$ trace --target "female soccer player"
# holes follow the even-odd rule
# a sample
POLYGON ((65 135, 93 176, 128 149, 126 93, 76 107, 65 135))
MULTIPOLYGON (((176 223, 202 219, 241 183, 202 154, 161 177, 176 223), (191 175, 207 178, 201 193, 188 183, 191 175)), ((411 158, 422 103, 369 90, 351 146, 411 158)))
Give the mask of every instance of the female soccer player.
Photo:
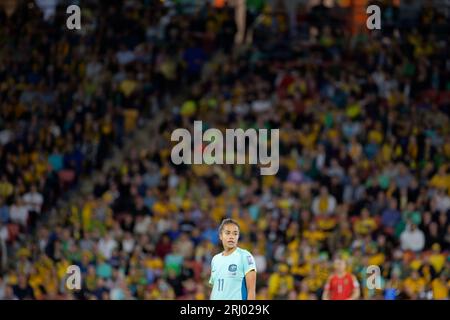
POLYGON ((213 287, 211 294, 211 300, 254 300, 256 293, 256 266, 253 256, 246 250, 242 249, 237 246, 239 237, 239 226, 237 222, 231 219, 224 219, 219 228, 219 237, 222 242, 224 251, 214 256, 211 263, 211 276, 209 282, 213 287))
POLYGON ((346 261, 342 259, 336 259, 334 262, 335 273, 330 276, 326 283, 322 299, 325 300, 357 300, 360 296, 360 287, 358 281, 354 275, 346 271, 346 261))

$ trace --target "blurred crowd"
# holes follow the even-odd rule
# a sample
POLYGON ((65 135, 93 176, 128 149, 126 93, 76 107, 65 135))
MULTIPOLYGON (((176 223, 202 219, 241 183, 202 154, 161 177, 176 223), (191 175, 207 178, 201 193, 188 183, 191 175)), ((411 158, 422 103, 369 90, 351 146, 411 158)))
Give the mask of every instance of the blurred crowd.
POLYGON ((403 11, 388 1, 379 3, 383 11, 382 31, 349 33, 346 8, 328 8, 320 2, 312 7, 297 6, 294 16, 281 1, 248 0, 244 41, 236 45, 237 25, 233 8, 226 5, 185 6, 177 2, 126 1, 104 6, 94 1, 81 1, 83 17, 81 31, 65 30, 65 7, 58 7, 54 17, 46 20, 38 7, 24 3, 11 17, 0 11, 2 47, 0 53, 0 299, 209 299, 208 283, 211 257, 221 250, 217 228, 223 217, 232 217, 241 224, 240 245, 254 254, 258 271, 257 299, 319 299, 336 255, 344 257, 361 284, 364 299, 448 299, 450 282, 450 122, 450 68, 447 18, 428 3, 403 11), (174 165, 170 159, 172 131, 178 128, 192 129, 194 120, 201 120, 205 128, 257 128, 280 129, 280 168, 275 176, 261 176, 257 165, 174 165), (101 171, 113 148, 124 148, 124 137, 156 117, 163 119, 155 136, 149 137, 148 147, 132 149, 121 165, 101 171), (66 283, 68 266, 77 264, 82 274, 82 290, 67 290, 66 283), (380 266, 382 290, 366 288, 367 266, 380 266), (96 172, 93 191, 74 198, 67 195, 96 172))

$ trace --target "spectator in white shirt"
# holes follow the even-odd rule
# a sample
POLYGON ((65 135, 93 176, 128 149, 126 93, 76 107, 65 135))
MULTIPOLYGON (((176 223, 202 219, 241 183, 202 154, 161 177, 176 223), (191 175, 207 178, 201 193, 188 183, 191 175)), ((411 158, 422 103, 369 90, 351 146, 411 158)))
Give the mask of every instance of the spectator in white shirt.
POLYGON ((129 254, 134 250, 135 244, 135 240, 130 232, 126 232, 122 241, 122 248, 125 252, 129 254))
POLYGON ((29 221, 28 221, 31 228, 34 228, 35 225, 39 215, 40 215, 42 208, 42 207, 44 200, 42 194, 37 191, 37 187, 34 185, 32 185, 30 191, 23 196, 23 200, 25 205, 27 206, 29 213, 29 221))
POLYGON ((133 51, 129 50, 125 45, 121 45, 120 51, 117 52, 116 55, 117 60, 120 65, 125 65, 134 61, 136 57, 133 51))
POLYGON ((113 251, 117 246, 117 242, 113 239, 109 233, 107 233, 104 238, 100 239, 98 247, 98 249, 103 256, 108 260, 110 259, 113 251))
POLYGON ((443 189, 440 189, 435 196, 436 206, 437 210, 441 211, 445 211, 444 212, 450 209, 450 198, 443 189))
POLYGON ((10 285, 6 285, 4 292, 4 296, 3 296, 2 300, 19 300, 15 294, 14 293, 13 287, 10 285))
POLYGON ((42 194, 38 192, 36 186, 32 184, 30 191, 23 196, 23 198, 24 204, 28 206, 29 210, 30 211, 34 211, 39 214, 41 213, 42 206, 44 200, 42 194))
POLYGON ((152 221, 151 220, 150 216, 142 216, 138 215, 140 216, 136 216, 136 221, 134 229, 134 233, 141 235, 147 233, 147 231, 148 231, 152 221))
POLYGON ((42 251, 40 252, 44 252, 49 242, 49 231, 47 228, 43 227, 39 229, 37 233, 37 241, 36 239, 39 249, 42 251))
POLYGON ((254 258, 257 270, 259 270, 257 271, 263 273, 266 271, 267 265, 267 260, 265 256, 261 254, 258 248, 256 247, 255 246, 254 253, 254 258))
POLYGON ((24 203, 22 199, 23 198, 17 197, 15 202, 10 208, 10 220, 15 223, 17 223, 25 227, 27 226, 29 213, 28 208, 24 203))
POLYGON ((410 222, 407 226, 407 228, 401 233, 400 237, 400 241, 402 250, 411 250, 415 252, 419 252, 419 251, 423 250, 425 243, 425 237, 423 232, 418 228, 417 228, 416 224, 410 222))

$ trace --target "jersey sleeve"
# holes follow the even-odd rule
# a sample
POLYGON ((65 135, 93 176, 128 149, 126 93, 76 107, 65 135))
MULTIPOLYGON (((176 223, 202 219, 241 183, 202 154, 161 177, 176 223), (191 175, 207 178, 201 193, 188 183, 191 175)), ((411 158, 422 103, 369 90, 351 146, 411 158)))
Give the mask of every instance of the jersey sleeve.
POLYGON ((324 285, 324 290, 327 291, 331 290, 330 289, 331 282, 331 278, 329 278, 326 282, 325 287, 324 285))
POLYGON ((214 262, 214 257, 211 262, 211 272, 209 280, 209 284, 212 286, 214 283, 214 278, 216 270, 215 271, 214 262))
POLYGON ((249 252, 245 251, 244 253, 243 251, 243 265, 244 275, 253 270, 256 271, 256 265, 254 257, 249 252))

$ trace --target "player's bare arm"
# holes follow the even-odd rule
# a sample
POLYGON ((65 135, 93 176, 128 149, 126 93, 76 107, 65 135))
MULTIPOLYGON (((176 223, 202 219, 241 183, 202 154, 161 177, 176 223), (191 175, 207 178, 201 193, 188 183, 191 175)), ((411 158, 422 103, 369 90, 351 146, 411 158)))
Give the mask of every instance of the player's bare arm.
POLYGON ((357 279, 354 275, 352 275, 352 279, 354 284, 353 289, 353 291, 351 296, 349 300, 355 300, 359 299, 360 295, 360 290, 359 283, 357 279))
POLYGON ((245 275, 245 279, 247 288, 247 300, 255 300, 256 298, 256 272, 255 270, 251 270, 245 275))
POLYGON ((326 285, 325 283, 324 291, 322 296, 322 300, 329 300, 329 290, 330 280, 330 276, 327 280, 326 285))

